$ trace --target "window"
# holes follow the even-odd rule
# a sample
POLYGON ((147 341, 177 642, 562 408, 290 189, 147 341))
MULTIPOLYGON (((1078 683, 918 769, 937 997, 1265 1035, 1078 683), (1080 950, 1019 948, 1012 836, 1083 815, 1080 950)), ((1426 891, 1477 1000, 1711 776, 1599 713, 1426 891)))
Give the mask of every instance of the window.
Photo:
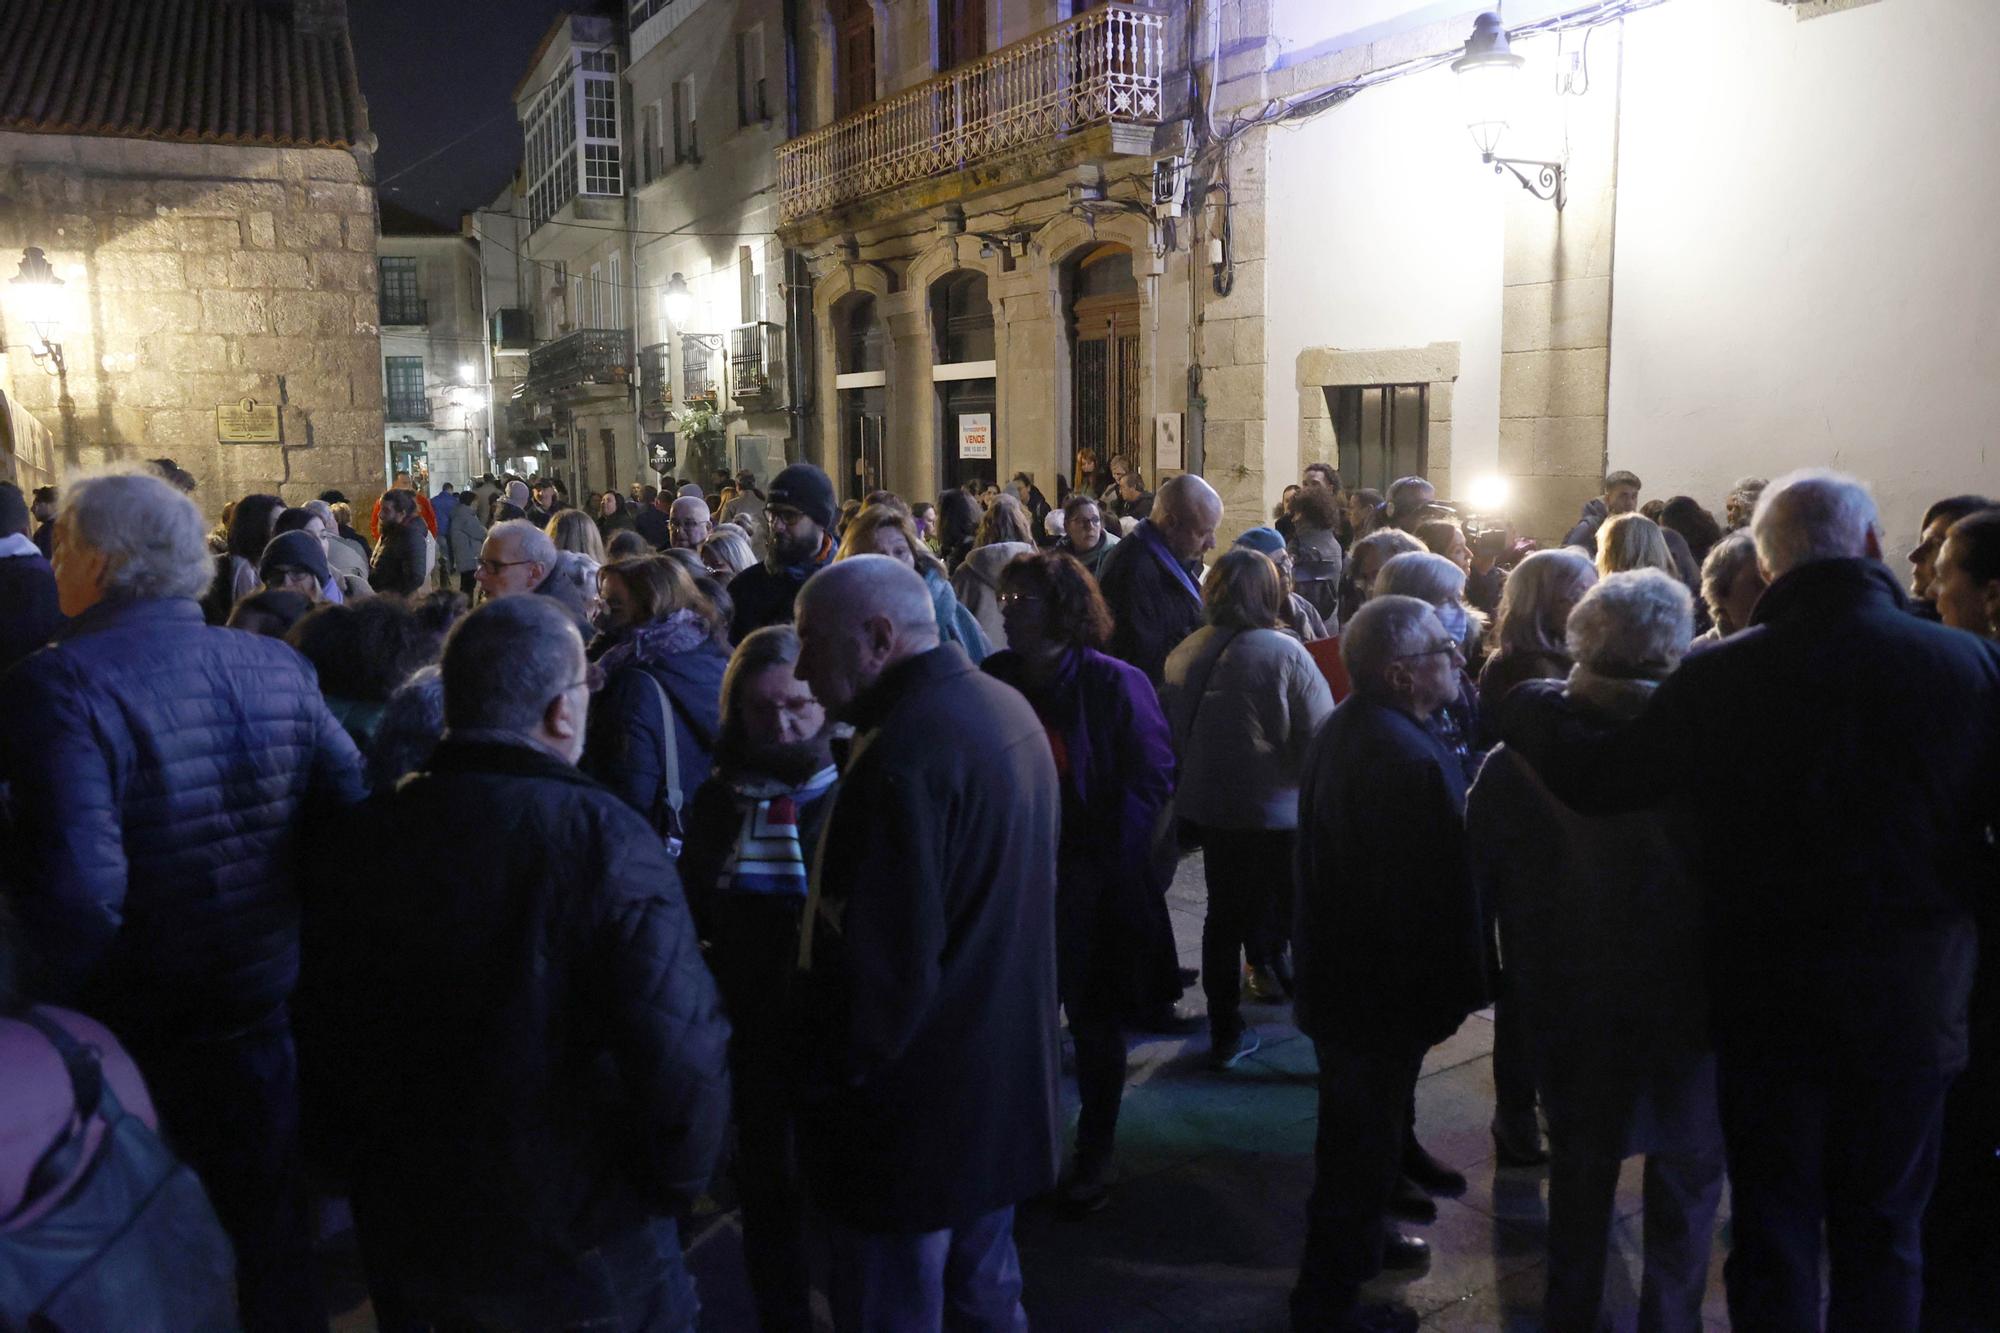
POLYGON ((424 363, 422 357, 387 357, 385 361, 385 416, 387 420, 397 422, 428 422, 431 417, 425 393, 424 363))
POLYGON ((602 310, 603 277, 601 267, 594 264, 590 270, 589 303, 589 316, 587 327, 600 328, 604 326, 601 318, 602 310))
POLYGON ((631 0, 629 7, 630 27, 635 29, 641 24, 655 15, 671 8, 676 0, 631 0))
POLYGON ((579 194, 618 196, 624 189, 616 52, 607 50, 574 50, 569 65, 532 99, 524 126, 530 222, 537 228, 579 194))
POLYGON ((683 334, 681 343, 682 401, 687 402, 698 400, 713 400, 716 394, 710 375, 710 353, 701 336, 683 334))
POLYGON ((833 0, 836 31, 836 115, 843 116, 857 112, 875 100, 876 70, 874 16, 870 0, 833 0))
POLYGON ((736 34, 736 65, 739 127, 770 120, 764 62, 763 27, 757 26, 736 34))
POLYGON ((604 321, 602 328, 622 328, 624 323, 624 302, 621 275, 621 256, 615 253, 609 256, 607 270, 608 276, 603 311, 604 321))
POLYGON ((761 318, 761 286, 760 275, 755 271, 752 248, 739 245, 737 262, 739 281, 740 322, 746 324, 754 322, 761 318))
POLYGON ((699 163, 699 158, 693 80, 683 79, 675 82, 672 91, 673 144, 675 163, 699 163))
POLYGON ((938 38, 938 54, 937 69, 943 72, 985 54, 986 0, 938 0, 937 34, 938 38))
POLYGON ((1325 391, 1338 446, 1338 465, 1343 483, 1352 489, 1371 488, 1386 493, 1394 479, 1427 473, 1427 384, 1328 386, 1325 391))
POLYGON ((379 262, 380 323, 386 325, 419 325, 427 322, 425 304, 422 298, 417 259, 408 257, 383 257, 379 262))
POLYGON ((664 165, 661 155, 661 106, 657 101, 645 107, 643 111, 641 181, 649 182, 662 172, 664 165))

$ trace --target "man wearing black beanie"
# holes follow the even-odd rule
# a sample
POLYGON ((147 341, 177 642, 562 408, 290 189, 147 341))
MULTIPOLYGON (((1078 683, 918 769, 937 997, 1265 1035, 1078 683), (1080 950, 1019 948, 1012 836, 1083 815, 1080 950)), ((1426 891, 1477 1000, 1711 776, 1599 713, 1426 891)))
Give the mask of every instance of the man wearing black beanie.
POLYGON ((826 472, 810 463, 796 463, 784 469, 769 483, 764 514, 770 530, 770 555, 766 563, 745 569, 730 582, 729 592, 735 606, 731 637, 737 643, 754 630, 772 624, 791 623, 797 593, 808 578, 833 560, 835 545, 831 535, 837 511, 834 487, 826 472))

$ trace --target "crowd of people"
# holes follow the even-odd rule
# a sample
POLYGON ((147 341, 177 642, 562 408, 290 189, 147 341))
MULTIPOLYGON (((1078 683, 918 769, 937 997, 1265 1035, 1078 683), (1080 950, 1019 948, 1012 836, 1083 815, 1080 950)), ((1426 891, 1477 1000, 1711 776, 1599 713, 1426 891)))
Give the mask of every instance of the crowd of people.
POLYGON ((47 496, 0 485, 0 892, 0 1256, 36 1254, 71 1295, 113 1283, 129 1326, 195 1326, 232 1298, 249 1329, 325 1327, 313 1266, 314 1199, 347 1198, 381 1328, 693 1328, 700 1305, 680 1230, 724 1168, 733 1176, 758 1322, 768 1331, 812 1328, 816 1235, 838 1329, 1024 1328, 1014 1209, 1038 1199, 1081 1221, 1117 1189, 1117 1129, 1133 1033, 1206 1031, 1206 1063, 1222 1079, 1261 1048, 1250 1004, 1289 1004, 1318 1056, 1319 1131, 1292 1316, 1297 1329, 1412 1329, 1411 1311, 1363 1302, 1371 1278, 1428 1262, 1420 1227, 1467 1181, 1420 1142, 1414 1092, 1426 1053, 1492 1005, 1495 1159, 1549 1172, 1548 1327, 1599 1328, 1620 1163, 1644 1155, 1642 1330, 1697 1329, 1722 1189, 1731 1190, 1728 1306, 1738 1329, 1981 1329, 2000 1317, 2000 984, 1978 946, 2000 928, 2000 506, 1966 495, 1930 508, 1899 585, 1866 487, 1830 471, 1740 482, 1717 518, 1690 496, 1642 505, 1639 477, 1614 471, 1562 543, 1545 548, 1457 510, 1420 476, 1354 492, 1314 463, 1272 516, 1217 549, 1223 501, 1193 473, 1148 488, 1128 460, 1082 454, 1051 505, 1027 473, 915 503, 883 490, 845 501, 814 465, 569 501, 554 478, 486 478, 459 491, 402 473, 360 516, 345 495, 236 497, 212 532, 171 459, 75 477, 47 496), (124 1219, 122 1248, 74 1241, 94 1159, 144 1143, 200 1181, 124 1219), (1208 894, 1199 969, 1180 968, 1164 894, 1196 848, 1208 894), (1066 1028, 1081 1111, 1064 1135, 1059 1076, 1066 1028), (144 1239, 170 1233, 191 1257, 169 1281, 144 1239))

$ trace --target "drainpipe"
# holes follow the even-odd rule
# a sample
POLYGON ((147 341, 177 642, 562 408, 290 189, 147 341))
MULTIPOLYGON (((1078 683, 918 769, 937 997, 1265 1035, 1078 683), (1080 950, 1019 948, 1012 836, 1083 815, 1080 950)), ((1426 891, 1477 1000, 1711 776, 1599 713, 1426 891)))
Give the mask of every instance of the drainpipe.
MULTIPOLYGON (((800 460, 818 456, 817 440, 809 439, 816 416, 809 401, 811 378, 810 355, 811 273, 802 253, 787 244, 784 255, 787 318, 786 325, 788 408, 795 451, 800 460)), ((801 0, 782 0, 786 97, 786 138, 795 138, 801 132, 799 54, 801 15, 801 0)))

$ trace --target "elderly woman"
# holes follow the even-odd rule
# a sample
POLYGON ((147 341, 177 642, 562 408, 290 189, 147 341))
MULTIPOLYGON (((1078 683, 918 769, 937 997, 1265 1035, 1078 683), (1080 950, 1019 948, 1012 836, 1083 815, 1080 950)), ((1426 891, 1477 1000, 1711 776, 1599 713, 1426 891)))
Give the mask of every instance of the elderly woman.
POLYGON ((1152 856, 1151 837, 1172 797, 1175 759, 1164 716, 1145 674, 1105 654, 1112 619, 1094 579, 1070 555, 1050 550, 1016 560, 1002 571, 1000 595, 1011 647, 988 658, 982 669, 1022 691, 1049 733, 1062 790, 1062 816, 1057 855, 1057 987, 1076 1047, 1078 1088, 1082 1103, 1074 1156, 1058 1187, 1061 1200, 1071 1211, 1091 1211, 1106 1201, 1114 1138, 1127 1067, 1121 1016, 1171 1006, 1181 988, 1175 972, 1150 966, 1162 931, 1171 931, 1164 906, 1165 876, 1152 856))
POLYGON ((1080 491, 1071 495, 1062 510, 1064 537, 1057 548, 1074 557, 1094 578, 1101 573, 1103 563, 1121 539, 1107 530, 1101 505, 1094 495, 1080 491))
POLYGON ((1478 691, 1487 719, 1488 734, 1483 741, 1490 745, 1492 720, 1511 689, 1529 679, 1564 679, 1572 668, 1565 637, 1568 619, 1576 603, 1598 579, 1596 568, 1578 549, 1562 548, 1532 552, 1521 560, 1506 583, 1495 619, 1486 634, 1487 659, 1478 676, 1478 691))
POLYGON ((1695 641, 1704 645, 1721 641, 1748 627, 1753 609, 1767 586, 1757 562, 1755 546, 1748 529, 1739 529, 1722 537, 1711 547, 1702 567, 1701 591, 1712 621, 1712 626, 1695 641))
POLYGON ((1031 520, 1026 507, 1011 494, 998 494, 980 521, 974 546, 952 576, 952 585, 960 601, 971 611, 991 644, 1006 647, 1005 628, 998 601, 998 576, 1003 567, 1019 556, 1033 553, 1036 548, 1031 520))
POLYGON ((1383 566, 1397 555, 1422 552, 1427 549, 1417 538, 1399 529, 1383 527, 1357 539, 1349 554, 1341 586, 1339 624, 1345 624, 1374 593, 1376 580, 1383 566))
POLYGON ((1514 997, 1526 1007, 1553 1151, 1549 1193, 1549 1273, 1545 1315, 1551 1329, 1600 1328, 1608 1240, 1622 1158, 1645 1153, 1645 1267, 1637 1326, 1645 1330, 1698 1328, 1724 1168, 1713 1056, 1707 1044, 1699 895, 1683 856, 1687 844, 1660 810, 1589 819, 1558 801, 1536 774, 1560 726, 1591 736, 1608 735, 1644 710, 1654 689, 1681 661, 1693 629, 1691 598, 1676 578, 1647 569, 1609 576, 1584 595, 1569 618, 1566 641, 1576 664, 1564 689, 1549 683, 1522 687, 1560 694, 1560 708, 1515 716, 1467 798, 1467 831, 1487 900, 1497 905, 1501 943, 1514 997))
POLYGON ((901 508, 877 503, 862 510, 848 526, 835 560, 866 554, 886 555, 916 570, 930 591, 941 643, 957 643, 978 666, 993 648, 979 621, 961 601, 945 575, 942 562, 921 542, 911 516, 901 508))
POLYGON ((607 565, 598 571, 605 626, 592 646, 594 661, 604 678, 604 689, 591 703, 581 768, 626 799, 677 853, 685 803, 708 774, 719 728, 719 698, 730 652, 725 647, 727 624, 683 564, 663 557, 648 557, 607 565))
POLYGON ((725 586, 739 573, 757 563, 753 546, 747 534, 734 524, 725 523, 717 527, 715 531, 700 547, 699 554, 704 566, 718 582, 725 586))
POLYGON ((1206 623, 1177 646, 1167 659, 1161 696, 1182 761, 1176 814, 1201 829, 1208 894, 1202 949, 1202 979, 1208 1002, 1212 1067, 1227 1069, 1260 1047, 1260 1039, 1240 1018, 1241 955, 1247 950, 1252 994, 1278 1000, 1289 991, 1289 964, 1284 955, 1289 919, 1292 856, 1298 821, 1298 788, 1309 740, 1334 707, 1328 684, 1301 642, 1283 630, 1283 584, 1276 566, 1258 551, 1235 547, 1218 559, 1202 587, 1206 623))
POLYGON ((1461 757, 1468 783, 1475 776, 1482 756, 1479 699, 1475 675, 1480 641, 1487 624, 1483 615, 1463 602, 1466 572, 1444 556, 1425 551, 1394 556, 1384 565, 1376 580, 1374 595, 1400 595, 1416 597, 1430 604, 1448 633, 1458 642, 1465 664, 1460 669, 1461 688, 1458 697, 1439 710, 1435 721, 1445 744, 1461 757))

